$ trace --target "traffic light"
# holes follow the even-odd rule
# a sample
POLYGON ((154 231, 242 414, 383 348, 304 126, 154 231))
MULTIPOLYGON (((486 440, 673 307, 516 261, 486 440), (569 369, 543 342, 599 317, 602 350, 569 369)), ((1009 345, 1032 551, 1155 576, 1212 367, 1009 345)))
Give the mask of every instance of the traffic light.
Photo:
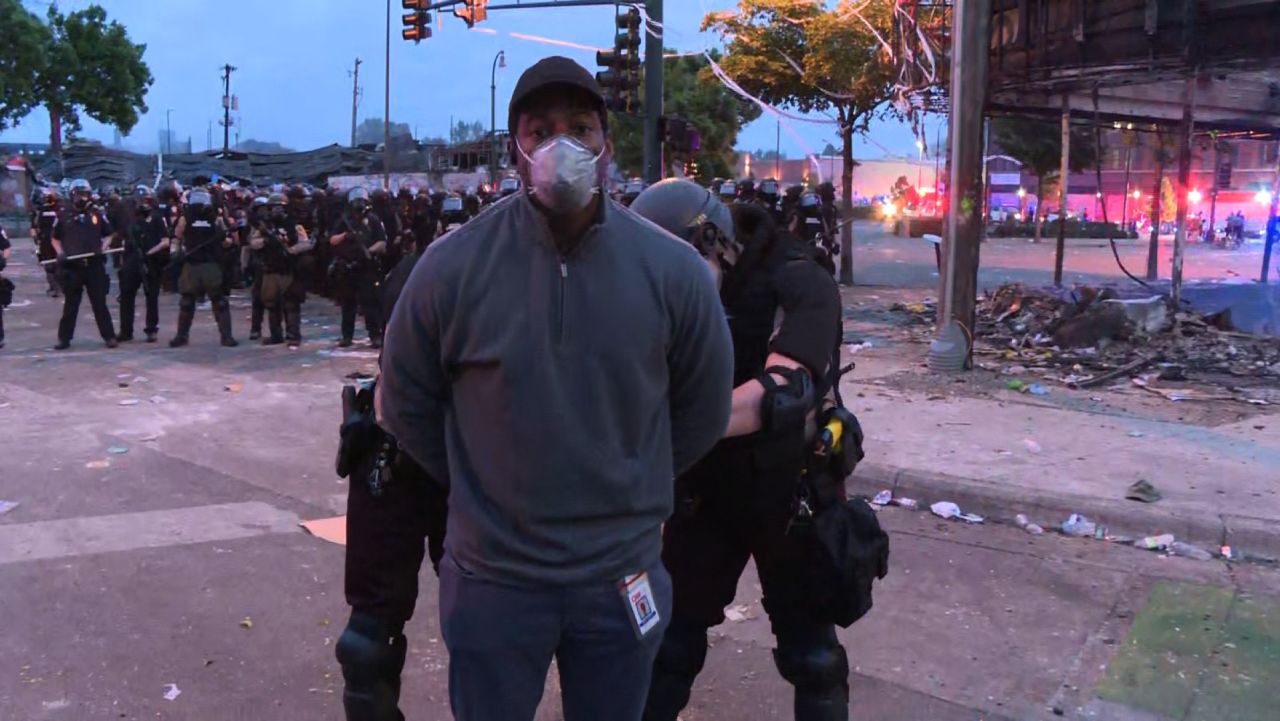
POLYGON ((430 0, 402 0, 402 8, 411 12, 402 15, 402 38, 407 41, 419 42, 424 39, 430 38, 432 34, 430 26, 431 20, 431 15, 426 9, 430 4, 430 0))
POLYGON ((604 94, 606 105, 610 110, 621 112, 634 112, 638 110, 638 91, 640 83, 640 12, 634 8, 617 15, 616 24, 619 31, 615 37, 613 50, 597 51, 597 64, 606 69, 596 74, 596 79, 604 94))
POLYGON ((481 22, 487 19, 487 6, 488 0, 464 0, 462 8, 455 7, 453 11, 454 15, 464 20, 468 28, 472 28, 476 23, 481 22))

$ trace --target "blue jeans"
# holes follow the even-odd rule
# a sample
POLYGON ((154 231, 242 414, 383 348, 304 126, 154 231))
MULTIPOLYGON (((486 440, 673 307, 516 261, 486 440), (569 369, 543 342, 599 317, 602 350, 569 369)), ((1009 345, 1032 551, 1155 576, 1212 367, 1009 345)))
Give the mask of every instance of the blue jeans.
POLYGON ((522 721, 534 719, 552 657, 556 658, 560 676, 565 721, 639 721, 643 710, 655 657, 671 615, 672 581, 660 562, 648 571, 653 596, 661 621, 640 638, 628 605, 615 582, 571 587, 534 587, 506 585, 477 579, 446 553, 440 572, 440 619, 443 636, 450 655, 449 680, 451 707, 457 721, 522 721))

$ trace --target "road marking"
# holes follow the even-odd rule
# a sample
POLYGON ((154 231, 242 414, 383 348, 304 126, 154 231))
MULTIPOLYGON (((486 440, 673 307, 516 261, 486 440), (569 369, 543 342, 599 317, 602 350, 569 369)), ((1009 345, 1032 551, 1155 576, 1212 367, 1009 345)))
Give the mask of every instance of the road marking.
POLYGON ((299 519, 295 514, 261 502, 245 502, 15 524, 0 525, 0 565, 20 562, 228 540, 277 533, 297 533, 299 519))

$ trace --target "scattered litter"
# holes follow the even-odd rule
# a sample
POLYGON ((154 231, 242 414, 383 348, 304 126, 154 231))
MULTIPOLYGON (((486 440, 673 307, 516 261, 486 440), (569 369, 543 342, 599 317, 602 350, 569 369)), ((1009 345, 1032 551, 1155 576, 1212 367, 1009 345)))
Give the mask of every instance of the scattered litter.
POLYGON ((108 453, 114 455, 120 455, 127 454, 129 450, 126 446, 110 446, 107 450, 108 453))
POLYGON ((1134 430, 1136 431, 1129 431, 1127 435, 1132 438, 1141 438, 1146 436, 1143 432, 1134 430))
POLYGON ((339 545, 346 545, 347 539, 347 530, 346 515, 300 522, 299 526, 315 537, 339 545))
POLYGON ((933 514, 945 519, 950 519, 959 517, 962 514, 960 509, 954 502, 940 501, 931 505, 930 509, 933 514))
POLYGON ((13 510, 19 506, 21 502, 0 500, 0 514, 3 514, 13 510))
POLYGON ((118 402, 118 405, 123 406, 134 406, 139 404, 139 400, 135 399, 125 399, 118 402))
POLYGON ((1158 489, 1147 480, 1139 480, 1130 485, 1126 492, 1125 499, 1148 503, 1153 503, 1162 499, 1162 495, 1158 489))
POLYGON ((149 382, 149 378, 141 376, 137 376, 132 378, 131 382, 135 384, 145 383, 149 382))
POLYGON ((846 349, 850 355, 855 355, 863 350, 874 348, 872 341, 868 340, 860 343, 847 345, 846 349))
POLYGON ((158 434, 149 434, 149 435, 142 437, 137 440, 140 442, 153 442, 159 439, 160 435, 158 434))
POLYGON ((1033 454, 1038 454, 1042 452, 1042 448, 1039 443, 1032 439, 1027 438, 1023 440, 1023 444, 1027 451, 1033 454))
POLYGON ((174 701, 181 693, 181 691, 176 684, 169 683, 171 684, 166 684, 166 690, 163 696, 166 701, 174 701))
POLYGON ((158 395, 154 395, 148 398, 150 403, 155 404, 161 404, 166 402, 168 400, 164 396, 158 395))
POLYGON ((96 460, 86 463, 85 467, 89 469, 105 469, 110 467, 110 462, 107 460, 96 460))
POLYGON ((914 499, 901 497, 892 498, 892 504, 910 510, 914 510, 918 509, 919 505, 918 501, 914 499))
POLYGON ((1227 545, 1222 545, 1220 551, 1221 555, 1224 559, 1231 560, 1233 556, 1232 555, 1232 550, 1231 546, 1227 545))
POLYGON ((984 517, 973 513, 964 512, 960 514, 958 518, 969 523, 976 524, 984 523, 984 517))
POLYGON ((253 629, 254 624, 251 617, 247 616, 239 622, 239 626, 245 629, 253 629))
POLYGON ((1037 524, 1031 523, 1025 514, 1017 514, 1015 518, 1015 522, 1017 526, 1032 535, 1043 535, 1044 529, 1037 524))
POLYGON ((736 605, 725 610, 724 614, 727 620, 738 622, 744 621, 753 618, 750 606, 746 604, 736 605))
POLYGON ((1062 532, 1066 535, 1074 537, 1088 537, 1095 536, 1099 529, 1098 525, 1080 514, 1072 513, 1067 520, 1062 523, 1061 528, 1062 532))
POLYGON ((1006 385, 1007 389, 1014 391, 1021 392, 1025 391, 1027 389, 1027 385, 1023 381, 1016 379, 1010 379, 1006 385))
POLYGON ((125 381, 118 381, 117 386, 120 388, 128 388, 130 385, 130 383, 125 381))
POLYGON ((1210 552, 1196 546, 1179 541, 1175 541, 1169 544, 1169 551, 1175 555, 1190 558, 1197 560, 1211 560, 1213 557, 1210 552))
POLYGON ((131 377, 134 375, 131 373, 122 373, 116 375, 116 378, 121 379, 126 379, 131 377))
POLYGON ((62 698, 51 701, 46 701, 42 702, 42 705, 45 710, 55 711, 71 707, 70 699, 62 698))
POLYGON ((1171 534, 1164 534, 1156 536, 1148 536, 1138 541, 1135 546, 1149 550, 1161 550, 1171 546, 1174 542, 1174 536, 1171 534))
POLYGON ((1003 374, 1008 375, 1020 375, 1027 372, 1026 366, 1014 364, 1016 365, 1006 366, 1002 371, 1003 374))
POLYGON ((1027 387, 1027 392, 1033 395, 1040 396, 1045 396, 1049 395, 1049 390, 1044 386, 1040 384, 1032 384, 1027 387))
POLYGON ((881 506, 888 505, 893 499, 891 490, 886 489, 877 493, 872 500, 872 503, 881 506))
POLYGON ((242 389, 242 384, 238 383, 232 383, 224 386, 224 391, 229 392, 235 393, 239 393, 242 389))
POLYGON ((1187 378, 1185 366, 1175 363, 1161 363, 1156 366, 1159 370, 1158 379, 1166 381, 1185 381, 1187 378))

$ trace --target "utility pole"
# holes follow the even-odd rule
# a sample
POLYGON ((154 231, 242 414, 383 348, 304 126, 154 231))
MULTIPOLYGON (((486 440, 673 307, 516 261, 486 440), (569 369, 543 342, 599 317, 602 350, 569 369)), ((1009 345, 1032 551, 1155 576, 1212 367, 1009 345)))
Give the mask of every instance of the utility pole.
POLYGON ((982 163, 984 132, 984 119, 990 39, 991 0, 970 0, 955 5, 953 14, 949 146, 948 210, 942 248, 941 289, 937 320, 937 339, 932 343, 928 366, 936 370, 958 370, 972 367, 972 337, 975 318, 979 256, 983 225, 981 212, 983 191, 982 163))
POLYGON ((775 168, 774 179, 779 182, 781 182, 780 164, 780 119, 776 119, 775 140, 775 168))
POLYGON ((1192 136, 1194 128, 1194 90, 1197 73, 1193 73, 1185 82, 1182 124, 1179 130, 1179 160, 1178 183, 1176 191, 1176 222, 1172 264, 1172 281, 1171 290, 1172 300, 1175 310, 1180 310, 1188 205, 1188 194, 1192 157, 1192 136))
POLYGON ((230 120, 230 114, 232 107, 232 98, 230 92, 230 82, 231 74, 237 69, 229 64, 224 64, 222 78, 224 86, 224 94, 222 99, 224 110, 224 117, 223 122, 224 132, 223 155, 225 156, 229 151, 231 118, 230 120))
POLYGON ((1065 250, 1065 235, 1068 207, 1069 185, 1070 121, 1070 109, 1069 96, 1065 91, 1062 96, 1061 135, 1060 192, 1059 227, 1055 254, 1054 285, 1061 286, 1063 273, 1065 250))
POLYGON ((644 137, 644 179, 649 185, 662 179, 663 173, 662 142, 660 135, 660 122, 663 112, 664 83, 663 16, 663 0, 646 0, 646 13, 650 22, 645 24, 646 35, 644 39, 645 52, 644 137))
POLYGON ((1156 135, 1156 165, 1154 187, 1152 193, 1151 231, 1148 250, 1146 280, 1153 281, 1158 278, 1158 267, 1159 233, 1163 211, 1162 204, 1162 188, 1166 157, 1165 152, 1164 133, 1163 129, 1158 129, 1156 135))
POLYGON ((212 120, 208 121, 207 132, 206 150, 211 152, 213 140, 213 132, 212 128, 213 122, 212 120))
POLYGON ((390 117, 389 112, 390 90, 390 53, 391 31, 391 0, 387 0, 386 7, 385 69, 384 80, 384 135, 383 154, 384 176, 384 189, 390 190, 390 156, 391 152, 390 139, 390 117))
POLYGON ((1264 250, 1260 281, 1264 285, 1269 282, 1268 276, 1270 271, 1271 258, 1274 246, 1280 242, 1280 220, 1277 219, 1280 212, 1280 147, 1278 147, 1275 174, 1271 185, 1270 202, 1267 225, 1264 231, 1264 250))
POLYGON ((353 79, 352 105, 351 122, 351 147, 355 147, 356 143, 356 134, 359 91, 359 71, 362 61, 357 57, 354 62, 354 69, 352 73, 353 79))

